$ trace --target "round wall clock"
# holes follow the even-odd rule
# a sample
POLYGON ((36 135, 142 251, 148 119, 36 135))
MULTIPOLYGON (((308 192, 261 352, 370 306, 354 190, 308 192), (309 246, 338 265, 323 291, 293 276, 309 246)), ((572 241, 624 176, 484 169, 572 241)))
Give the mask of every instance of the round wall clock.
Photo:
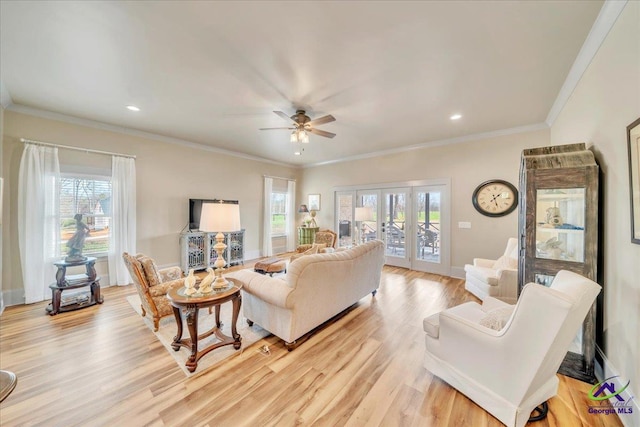
POLYGON ((510 213, 517 207, 518 200, 518 192, 515 186, 506 181, 494 179, 485 182, 479 185, 475 190, 472 197, 472 203, 476 210, 482 214, 491 217, 497 217, 506 215, 510 213))

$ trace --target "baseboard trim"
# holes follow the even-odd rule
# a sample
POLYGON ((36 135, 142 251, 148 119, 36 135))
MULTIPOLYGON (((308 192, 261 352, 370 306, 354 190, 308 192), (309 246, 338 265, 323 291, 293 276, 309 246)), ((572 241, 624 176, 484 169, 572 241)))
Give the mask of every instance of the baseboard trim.
POLYGON ((25 304, 25 294, 23 289, 14 289, 10 290, 2 290, 2 296, 4 307, 7 307, 17 305, 21 305, 25 304))
MULTIPOLYGON (((640 407, 637 399, 632 387, 635 384, 630 384, 628 388, 621 393, 620 395, 626 402, 631 401, 633 413, 629 414, 616 414, 625 427, 640 426, 640 407)), ((619 370, 615 368, 606 356, 600 347, 596 345, 596 351, 597 355, 594 368, 595 374, 599 382, 619 375, 619 370), (602 360, 602 364, 600 364, 600 360, 602 360)), ((618 390, 624 386, 629 379, 617 377, 611 380, 615 385, 616 390, 618 390)), ((601 415, 593 415, 596 416, 603 416, 601 415)))
POLYGON ((450 276, 452 277, 465 279, 465 272, 464 267, 451 267, 450 272, 450 276))

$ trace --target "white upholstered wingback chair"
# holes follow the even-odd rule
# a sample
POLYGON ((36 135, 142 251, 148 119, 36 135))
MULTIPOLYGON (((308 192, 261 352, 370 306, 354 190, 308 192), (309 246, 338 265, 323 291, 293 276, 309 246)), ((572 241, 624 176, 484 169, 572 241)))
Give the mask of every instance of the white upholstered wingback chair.
POLYGON ((557 394, 558 380, 556 373, 571 343, 601 288, 597 283, 569 271, 559 271, 549 288, 531 282, 525 286, 516 305, 510 305, 489 296, 482 305, 471 301, 423 319, 426 334, 425 366, 430 372, 439 377, 468 397, 507 426, 524 426, 534 408, 557 394), (499 320, 500 315, 504 316, 504 327, 499 320))
POLYGON ((480 299, 483 300, 488 296, 494 297, 511 304, 515 303, 517 298, 518 248, 518 243, 516 238, 509 238, 504 254, 496 260, 485 259, 481 258, 474 258, 473 265, 469 264, 465 265, 466 278, 465 289, 473 294, 480 299))

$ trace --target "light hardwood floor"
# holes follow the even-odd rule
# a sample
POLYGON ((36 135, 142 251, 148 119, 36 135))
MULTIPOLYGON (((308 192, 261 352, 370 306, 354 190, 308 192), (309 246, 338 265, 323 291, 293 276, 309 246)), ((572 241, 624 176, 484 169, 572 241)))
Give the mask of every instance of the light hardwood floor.
MULTIPOLYGON (((45 303, 7 308, 0 319, 0 368, 14 371, 18 376, 18 386, 0 406, 0 425, 5 426, 37 425, 52 426, 282 426, 305 425, 332 426, 501 426, 499 422, 461 394, 423 368, 424 345, 423 318, 443 309, 475 298, 466 292, 462 280, 385 266, 381 288, 376 297, 367 296, 338 319, 322 328, 292 352, 287 352, 282 342, 271 336, 243 350, 251 357, 232 357, 188 379, 125 298, 136 292, 133 286, 103 288, 104 304, 51 317, 45 314, 45 303), (272 354, 262 355, 257 349, 266 343, 272 354)), ((531 426, 621 426, 616 415, 609 416, 589 414, 587 395, 590 385, 560 375, 559 395, 549 401, 549 418, 531 426)))

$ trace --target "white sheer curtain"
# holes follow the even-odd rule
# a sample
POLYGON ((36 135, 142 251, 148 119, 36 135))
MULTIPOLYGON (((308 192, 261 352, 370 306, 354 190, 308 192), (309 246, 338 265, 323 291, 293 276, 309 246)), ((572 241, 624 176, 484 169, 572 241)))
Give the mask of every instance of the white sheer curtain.
POLYGON ((51 291, 47 286, 55 280, 56 269, 53 263, 60 256, 59 237, 59 212, 60 172, 57 148, 30 144, 25 144, 19 171, 18 198, 18 229, 19 247, 26 304, 42 301, 51 297, 51 291))
POLYGON ((287 222, 286 226, 287 242, 287 251, 289 252, 294 251, 296 247, 295 224, 295 205, 296 185, 295 181, 288 181, 287 196, 287 222))
POLYGON ((264 177, 264 204, 263 227, 263 245, 262 256, 272 256, 273 252, 271 232, 271 197, 273 186, 273 179, 269 177, 264 177))
POLYGON ((112 181, 110 244, 108 259, 110 285, 125 285, 131 283, 131 279, 122 257, 123 252, 136 253, 136 172, 134 159, 120 156, 112 156, 112 181))

